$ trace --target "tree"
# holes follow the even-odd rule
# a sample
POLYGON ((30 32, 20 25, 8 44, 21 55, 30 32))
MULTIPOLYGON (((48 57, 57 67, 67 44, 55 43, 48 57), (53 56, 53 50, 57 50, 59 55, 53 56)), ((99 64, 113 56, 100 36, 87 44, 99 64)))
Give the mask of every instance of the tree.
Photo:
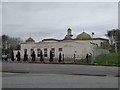
POLYGON ((11 55, 11 61, 12 61, 16 60, 14 58, 14 52, 12 50, 11 55))
POLYGON ((34 51, 33 50, 31 57, 32 57, 32 61, 35 61, 36 60, 36 56, 34 51))
POLYGON ((115 45, 110 45, 110 47, 109 51, 111 52, 115 52, 115 45))
POLYGON ((108 41, 105 41, 101 43, 101 47, 104 49, 110 50, 108 49, 110 49, 110 45, 108 41))
POLYGON ((12 50, 20 50, 20 43, 24 42, 19 38, 11 37, 7 35, 2 35, 2 54, 8 53, 7 54, 10 58, 10 52, 11 54, 12 50))
POLYGON ((6 35, 2 35, 2 53, 7 53, 6 48, 7 50, 7 46, 6 43, 7 45, 8 36, 6 35))
POLYGON ((53 62, 53 54, 51 49, 50 52, 50 57, 49 61, 52 62, 53 62))
POLYGON ((28 61, 28 57, 27 52, 26 50, 24 53, 24 61, 28 61))
POLYGON ((17 57, 17 61, 20 61, 21 60, 21 56, 19 51, 18 50, 16 57, 17 57))
POLYGON ((61 53, 59 53, 59 64, 61 61, 61 53))
POLYGON ((115 46, 115 50, 116 52, 120 52, 120 30, 118 29, 113 29, 109 31, 108 31, 106 35, 107 37, 108 35, 108 39, 109 38, 112 45, 114 44, 115 46))
POLYGON ((42 51, 41 49, 40 56, 40 61, 43 62, 44 60, 42 51))
POLYGON ((87 52, 86 56, 86 60, 88 65, 89 59, 89 54, 87 52))

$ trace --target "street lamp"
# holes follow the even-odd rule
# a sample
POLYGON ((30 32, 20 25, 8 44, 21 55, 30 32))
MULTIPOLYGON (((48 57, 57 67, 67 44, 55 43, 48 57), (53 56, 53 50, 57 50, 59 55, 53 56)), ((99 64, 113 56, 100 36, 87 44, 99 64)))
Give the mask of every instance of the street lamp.
POLYGON ((93 42, 93 38, 94 32, 92 32, 92 44, 93 42))
MULTIPOLYGON (((92 32, 92 46, 93 58, 94 56, 94 51, 93 40, 93 35, 96 33, 92 32)), ((93 60, 90 62, 93 63, 93 60)))
POLYGON ((76 57, 75 59, 77 51, 75 51, 74 56, 74 64, 75 62, 75 61, 76 57))

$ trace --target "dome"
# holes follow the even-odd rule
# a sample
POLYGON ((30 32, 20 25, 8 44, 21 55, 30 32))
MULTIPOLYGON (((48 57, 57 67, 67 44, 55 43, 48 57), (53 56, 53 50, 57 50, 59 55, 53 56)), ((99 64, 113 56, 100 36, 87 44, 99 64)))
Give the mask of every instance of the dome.
POLYGON ((30 37, 25 41, 28 42, 34 42, 36 41, 32 38, 30 37))
POLYGON ((87 40, 91 39, 91 36, 88 34, 84 32, 80 34, 79 34, 76 39, 79 40, 87 40))

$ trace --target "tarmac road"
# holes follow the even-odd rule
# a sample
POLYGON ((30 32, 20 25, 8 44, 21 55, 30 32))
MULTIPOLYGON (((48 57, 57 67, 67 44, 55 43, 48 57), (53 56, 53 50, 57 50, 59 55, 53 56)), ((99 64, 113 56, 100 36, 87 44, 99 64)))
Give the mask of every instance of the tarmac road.
POLYGON ((2 67, 3 71, 3 75, 2 78, 3 82, 2 84, 3 88, 118 88, 118 77, 115 76, 118 76, 118 67, 114 67, 98 66, 80 65, 74 65, 56 64, 42 64, 24 63, 5 62, 3 62, 2 67))
POLYGON ((84 75, 94 75, 109 76, 118 76, 118 67, 104 66, 98 66, 82 65, 74 65, 70 64, 72 65, 60 64, 41 64, 25 63, 21 63, 7 62, 3 62, 2 67, 2 71, 5 72, 20 72, 39 73, 55 74, 68 74, 72 75, 70 74, 81 75, 79 74, 84 75))
POLYGON ((118 88, 118 78, 116 77, 108 77, 92 76, 87 76, 71 75, 54 74, 47 74, 31 73, 27 74, 21 73, 3 73, 3 77, 2 81, 3 79, 2 87, 5 88, 118 88))

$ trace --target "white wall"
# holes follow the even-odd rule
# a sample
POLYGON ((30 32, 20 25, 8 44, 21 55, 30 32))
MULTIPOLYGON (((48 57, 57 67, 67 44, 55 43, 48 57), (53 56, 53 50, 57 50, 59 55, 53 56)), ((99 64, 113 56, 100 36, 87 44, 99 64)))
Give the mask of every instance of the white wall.
MULTIPOLYGON (((21 56, 23 59, 24 53, 24 49, 27 49, 28 57, 31 58, 31 54, 30 50, 33 49, 34 49, 34 50, 37 57, 37 49, 41 49, 43 52, 44 55, 44 48, 47 48, 48 50, 47 55, 48 53, 48 57, 46 58, 49 58, 49 55, 51 48, 55 48, 55 58, 58 58, 59 57, 59 53, 58 48, 62 48, 62 54, 64 54, 65 58, 73 58, 75 53, 76 55, 76 58, 85 58, 87 53, 91 52, 92 54, 92 45, 90 44, 91 40, 83 40, 85 41, 81 40, 71 40, 69 41, 54 42, 43 42, 39 43, 27 44, 28 43, 24 44, 21 44, 21 48, 20 53, 21 51, 21 56), (75 52, 76 50, 76 53, 75 52)), ((17 52, 15 51, 14 51, 15 53, 17 52)))

